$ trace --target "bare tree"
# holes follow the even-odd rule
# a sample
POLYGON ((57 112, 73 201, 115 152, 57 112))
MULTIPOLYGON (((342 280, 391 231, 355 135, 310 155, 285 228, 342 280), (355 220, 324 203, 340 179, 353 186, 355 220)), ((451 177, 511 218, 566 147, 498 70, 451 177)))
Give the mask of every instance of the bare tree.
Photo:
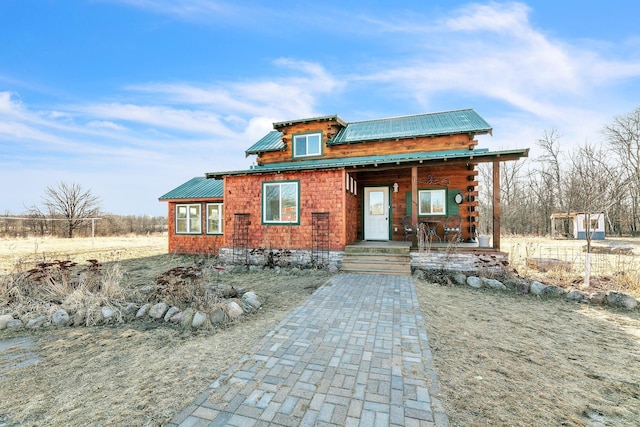
POLYGON ((628 191, 631 198, 630 208, 631 206, 630 230, 632 234, 637 234, 640 230, 640 117, 640 107, 625 116, 619 116, 614 119, 613 123, 605 127, 603 132, 608 142, 618 156, 620 165, 624 169, 626 176, 630 184, 628 191))
POLYGON ((54 217, 61 217, 66 219, 66 233, 68 238, 72 238, 75 230, 81 226, 84 219, 98 216, 100 209, 100 199, 92 194, 89 190, 85 190, 78 184, 68 184, 64 182, 60 182, 56 187, 47 187, 46 191, 46 195, 43 199, 44 203, 48 210, 50 215, 54 217))
POLYGON ((624 177, 624 171, 608 160, 604 149, 586 143, 571 155, 572 168, 570 173, 571 187, 574 191, 575 208, 585 214, 585 237, 587 244, 584 286, 588 288, 590 279, 590 255, 594 228, 591 215, 606 215, 620 195, 626 191, 628 182, 624 177))

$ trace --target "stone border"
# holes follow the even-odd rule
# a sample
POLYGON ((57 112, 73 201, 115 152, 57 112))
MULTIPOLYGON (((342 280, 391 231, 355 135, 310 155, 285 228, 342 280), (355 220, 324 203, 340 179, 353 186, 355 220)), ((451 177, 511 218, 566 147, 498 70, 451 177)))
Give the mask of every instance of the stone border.
MULTIPOLYGON (((554 285, 547 285, 537 281, 530 281, 519 278, 510 278, 504 281, 455 271, 445 270, 450 283, 460 286, 466 285, 475 289, 488 288, 503 291, 513 291, 517 294, 530 294, 537 297, 562 298, 569 301, 598 305, 604 305, 631 311, 636 309, 640 310, 640 301, 631 295, 614 290, 604 291, 587 292, 576 289, 567 289, 554 285)), ((413 276, 422 280, 427 280, 431 272, 416 269, 413 276)))

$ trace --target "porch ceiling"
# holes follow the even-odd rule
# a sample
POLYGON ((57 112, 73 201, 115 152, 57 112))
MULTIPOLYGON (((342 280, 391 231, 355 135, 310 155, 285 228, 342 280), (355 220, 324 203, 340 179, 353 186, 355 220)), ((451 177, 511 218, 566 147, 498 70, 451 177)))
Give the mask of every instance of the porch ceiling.
POLYGON ((276 163, 259 166, 254 166, 247 170, 220 172, 211 172, 204 174, 208 178, 221 178, 225 176, 292 171, 331 169, 350 167, 376 167, 386 165, 398 165, 402 164, 457 160, 461 161, 472 160, 479 162, 504 161, 517 160, 522 157, 527 157, 529 149, 522 149, 498 151, 490 151, 486 149, 476 149, 474 150, 455 150, 431 152, 403 153, 398 154, 340 158, 326 159, 318 159, 303 161, 276 163))

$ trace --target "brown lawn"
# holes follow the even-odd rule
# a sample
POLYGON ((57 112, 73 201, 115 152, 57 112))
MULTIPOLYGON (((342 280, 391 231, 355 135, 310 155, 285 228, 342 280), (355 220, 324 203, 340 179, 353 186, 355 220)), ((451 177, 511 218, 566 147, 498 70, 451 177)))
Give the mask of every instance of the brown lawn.
MULTIPOLYGON (((510 293, 438 285, 415 281, 442 390, 441 395, 453 426, 509 425, 514 426, 637 426, 640 415, 640 312, 624 312, 554 300, 541 300, 531 296, 517 296, 510 293)), ((144 321, 120 326, 55 329, 0 333, 0 425, 161 425, 187 405, 236 359, 247 352, 289 312, 326 280, 326 276, 286 276, 269 273, 247 273, 222 276, 225 283, 252 288, 265 302, 262 310, 224 328, 211 331, 189 332, 144 321)), ((165 255, 166 239, 153 238, 127 238, 114 242, 75 239, 70 248, 49 241, 27 242, 28 255, 50 259, 79 256, 78 261, 94 258, 119 262, 131 287, 146 284, 172 266, 191 263, 195 258, 165 255)), ((1 241, 0 263, 19 260, 18 242, 1 241)))

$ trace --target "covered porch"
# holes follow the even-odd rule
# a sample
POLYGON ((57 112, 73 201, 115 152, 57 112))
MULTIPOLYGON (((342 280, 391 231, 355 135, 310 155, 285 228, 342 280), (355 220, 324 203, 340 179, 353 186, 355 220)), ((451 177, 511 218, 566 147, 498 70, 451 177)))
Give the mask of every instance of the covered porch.
POLYGON ((354 238, 349 244, 365 241, 381 242, 390 241, 411 241, 413 250, 422 249, 435 252, 459 251, 476 252, 500 252, 500 162, 517 160, 527 155, 529 150, 516 150, 493 152, 486 150, 456 150, 456 151, 407 155, 402 161, 398 159, 387 161, 381 155, 375 163, 354 165, 343 170, 346 193, 357 196, 355 209, 348 209, 345 213, 345 227, 356 229, 350 233, 354 238), (478 163, 492 162, 492 234, 484 237, 481 245, 478 238, 478 163))

